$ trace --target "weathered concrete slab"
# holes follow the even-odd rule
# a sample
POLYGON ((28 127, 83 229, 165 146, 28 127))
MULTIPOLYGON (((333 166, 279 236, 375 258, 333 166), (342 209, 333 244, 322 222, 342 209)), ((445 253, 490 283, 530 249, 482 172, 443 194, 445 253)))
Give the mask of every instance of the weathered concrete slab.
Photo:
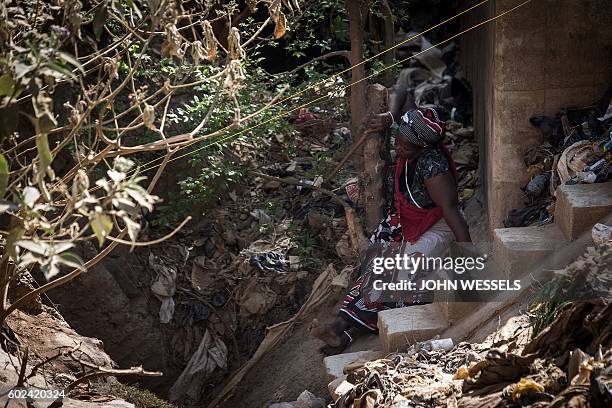
POLYGON ((594 224, 607 215, 612 214, 612 182, 588 184, 564 185, 559 186, 556 192, 557 199, 555 213, 555 221, 559 226, 566 239, 573 240, 577 238, 583 233, 591 230, 594 224))
POLYGON ((378 324, 381 347, 385 353, 399 351, 405 351, 408 345, 431 338, 440 333, 447 328, 447 322, 440 308, 435 302, 431 304, 412 306, 402 308, 386 310, 378 313, 378 324))
POLYGON ((373 351, 370 350, 366 351, 362 351, 351 353, 346 353, 325 357, 323 361, 328 379, 329 383, 339 378, 343 378, 344 374, 343 370, 346 365, 361 360, 368 361, 380 358, 384 355, 379 351, 373 351))
POLYGON ((554 252, 567 243, 567 241, 558 226, 553 224, 542 226, 536 226, 512 228, 499 228, 494 230, 493 259, 494 266, 508 279, 517 279, 536 268, 549 268, 556 267, 554 252))

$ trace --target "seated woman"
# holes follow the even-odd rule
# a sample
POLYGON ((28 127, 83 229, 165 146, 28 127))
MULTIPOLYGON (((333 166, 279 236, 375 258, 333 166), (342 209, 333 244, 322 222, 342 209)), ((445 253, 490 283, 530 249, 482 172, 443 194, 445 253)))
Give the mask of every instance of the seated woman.
POLYGON ((444 145, 445 123, 441 118, 442 110, 436 107, 415 108, 405 90, 393 87, 389 93, 389 112, 375 116, 369 124, 371 130, 382 130, 389 127, 398 128, 395 140, 396 162, 388 182, 394 197, 387 216, 370 238, 370 246, 360 268, 360 276, 345 296, 338 316, 331 323, 323 324, 314 318, 309 328, 310 333, 327 344, 322 350, 326 354, 338 354, 351 343, 354 335, 359 332, 377 332, 377 312, 387 309, 427 303, 422 293, 412 292, 412 296, 388 299, 372 290, 372 259, 376 256, 392 256, 396 254, 433 257, 444 255, 454 238, 458 242, 471 242, 468 226, 459 210, 455 167, 452 158, 444 145), (400 122, 396 124, 394 118, 401 118, 400 122))

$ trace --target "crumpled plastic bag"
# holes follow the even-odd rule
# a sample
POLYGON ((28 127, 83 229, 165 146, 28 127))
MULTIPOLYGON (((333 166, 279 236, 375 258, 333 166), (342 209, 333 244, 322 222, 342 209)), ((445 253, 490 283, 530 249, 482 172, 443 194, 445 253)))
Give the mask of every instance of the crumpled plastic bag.
POLYGON ((171 402, 183 401, 184 402, 199 402, 202 398, 201 394, 205 389, 204 385, 214 371, 218 368, 222 370, 227 369, 227 359, 228 351, 226 346, 222 340, 214 336, 207 330, 204 335, 197 350, 190 359, 187 365, 178 378, 169 390, 169 398, 171 402))
POLYGON ((266 286, 258 283, 257 278, 253 278, 244 286, 240 288, 237 292, 236 298, 242 314, 247 315, 263 314, 270 310, 276 302, 277 297, 276 293, 266 286))
POLYGON ((161 323, 167 323, 171 320, 174 313, 175 303, 172 297, 175 293, 176 289, 176 282, 177 272, 176 268, 164 264, 162 260, 151 252, 149 255, 149 264, 151 267, 157 274, 155 281, 151 284, 151 290, 153 293, 162 303, 159 314, 161 323))
POLYGON ((592 142, 587 140, 582 140, 573 144, 564 150, 558 161, 557 168, 557 172, 562 183, 564 183, 573 177, 578 172, 582 172, 590 164, 596 161, 601 155, 592 142))

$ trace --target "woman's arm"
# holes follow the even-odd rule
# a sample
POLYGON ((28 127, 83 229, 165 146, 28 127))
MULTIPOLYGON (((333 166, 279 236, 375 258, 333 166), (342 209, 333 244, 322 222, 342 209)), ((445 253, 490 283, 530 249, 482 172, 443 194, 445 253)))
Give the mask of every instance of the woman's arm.
POLYGON ((444 218, 454 234, 457 242, 472 242, 467 224, 460 212, 458 206, 458 200, 456 186, 453 176, 449 173, 436 176, 423 180, 430 196, 436 205, 442 209, 444 218))

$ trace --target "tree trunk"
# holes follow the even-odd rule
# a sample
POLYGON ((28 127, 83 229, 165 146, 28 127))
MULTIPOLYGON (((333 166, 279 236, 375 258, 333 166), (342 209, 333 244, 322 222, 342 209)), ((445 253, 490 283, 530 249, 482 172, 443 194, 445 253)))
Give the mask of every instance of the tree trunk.
MULTIPOLYGON (((379 223, 382 214, 383 194, 383 178, 384 162, 381 158, 381 147, 383 143, 384 130, 383 132, 370 134, 364 143, 363 154, 364 171, 363 172, 363 194, 365 206, 365 217, 366 231, 373 231, 379 223)), ((381 113, 387 111, 387 89, 383 86, 379 84, 373 84, 368 87, 367 92, 368 101, 367 112, 371 114, 381 113)))
MULTIPOLYGON (((364 19, 362 15, 362 8, 360 0, 347 0, 347 8, 349 19, 349 28, 350 42, 351 46, 349 59, 352 66, 356 65, 363 61, 363 35, 364 19)), ((350 125, 353 142, 356 142, 361 129, 367 119, 366 116, 365 97, 366 83, 362 81, 350 87, 350 96, 349 103, 351 120, 350 125)), ((365 77, 365 63, 351 69, 351 83, 361 80, 365 77)), ((354 163, 359 171, 362 167, 362 163, 354 163)))
MULTIPOLYGON (((389 49, 395 45, 395 32, 393 18, 393 14, 387 0, 383 0, 382 5, 382 12, 384 16, 384 48, 389 49)), ((386 69, 384 76, 384 85, 388 87, 392 86, 394 82, 394 69, 386 69)), ((389 66, 394 62, 395 56, 395 49, 383 53, 383 62, 385 66, 389 66)))

